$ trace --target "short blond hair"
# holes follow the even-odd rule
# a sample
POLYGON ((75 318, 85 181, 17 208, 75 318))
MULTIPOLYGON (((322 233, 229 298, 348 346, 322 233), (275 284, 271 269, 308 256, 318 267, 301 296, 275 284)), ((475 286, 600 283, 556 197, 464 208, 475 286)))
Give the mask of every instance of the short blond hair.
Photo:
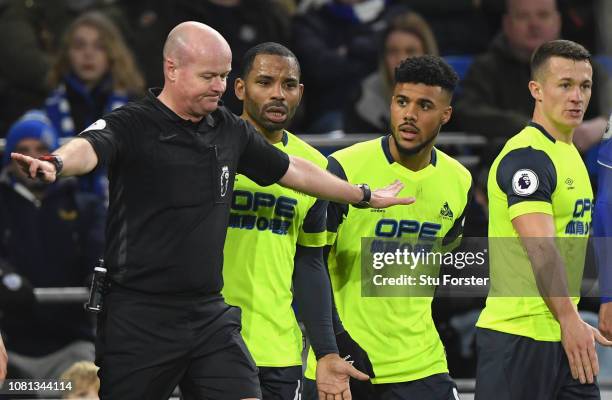
POLYGON ((65 392, 62 397, 65 398, 72 398, 71 396, 81 392, 86 392, 92 389, 97 393, 100 387, 100 382, 97 375, 98 367, 93 362, 87 361, 80 361, 75 363, 61 375, 61 380, 70 381, 71 385, 71 389, 65 392))

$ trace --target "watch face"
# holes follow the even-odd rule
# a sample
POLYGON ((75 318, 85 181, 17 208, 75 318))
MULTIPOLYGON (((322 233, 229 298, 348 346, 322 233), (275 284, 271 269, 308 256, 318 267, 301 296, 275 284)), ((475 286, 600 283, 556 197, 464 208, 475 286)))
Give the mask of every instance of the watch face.
POLYGON ((45 161, 49 162, 53 164, 56 170, 56 175, 60 174, 63 168, 63 163, 62 159, 58 156, 54 155, 47 155, 49 156, 45 156, 39 157, 39 160, 45 161))

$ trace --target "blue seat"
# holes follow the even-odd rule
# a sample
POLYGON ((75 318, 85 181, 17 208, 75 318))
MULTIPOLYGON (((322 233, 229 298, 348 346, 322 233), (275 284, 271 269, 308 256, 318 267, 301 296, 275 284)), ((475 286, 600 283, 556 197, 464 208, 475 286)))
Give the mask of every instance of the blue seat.
POLYGON ((452 56, 445 56, 444 58, 454 69, 459 76, 460 80, 463 80, 471 63, 473 62, 474 56, 470 55, 454 55, 452 56))
POLYGON ((595 54, 594 59, 604 67, 609 75, 612 75, 612 56, 606 55, 596 55, 595 54))

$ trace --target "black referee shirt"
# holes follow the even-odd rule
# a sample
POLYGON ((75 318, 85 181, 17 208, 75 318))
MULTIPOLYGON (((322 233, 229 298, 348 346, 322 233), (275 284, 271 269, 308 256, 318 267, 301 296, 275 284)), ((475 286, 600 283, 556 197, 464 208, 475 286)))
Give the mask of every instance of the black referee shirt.
POLYGON ((278 181, 287 171, 289 163, 288 156, 271 145, 249 124, 222 107, 196 123, 184 120, 155 98, 159 94, 158 90, 151 90, 143 100, 118 108, 79 134, 92 144, 101 165, 108 166, 110 186, 110 200, 106 232, 106 244, 105 259, 113 282, 130 289, 153 293, 214 294, 222 289, 223 251, 235 173, 244 174, 261 185, 269 185, 278 181))

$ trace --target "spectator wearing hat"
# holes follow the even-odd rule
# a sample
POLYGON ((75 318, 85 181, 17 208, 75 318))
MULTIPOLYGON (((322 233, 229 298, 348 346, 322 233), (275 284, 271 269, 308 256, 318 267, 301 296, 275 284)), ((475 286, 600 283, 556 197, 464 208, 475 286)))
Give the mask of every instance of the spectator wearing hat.
MULTIPOLYGON (((10 153, 17 151, 37 158, 48 154, 58 147, 57 134, 52 125, 42 112, 32 110, 11 126, 7 135, 2 170, 0 174, 0 257, 35 287, 69 287, 86 285, 96 259, 102 255, 105 212, 103 202, 95 195, 78 192, 75 179, 61 179, 51 185, 30 179, 9 157, 10 153)), ((6 312, 2 324, 8 351, 16 356, 10 356, 11 362, 16 362, 23 377, 40 378, 55 378, 77 359, 93 359, 93 324, 81 304, 53 303, 34 303, 30 312, 6 312), (48 362, 41 366, 39 358, 49 356, 48 362)))

